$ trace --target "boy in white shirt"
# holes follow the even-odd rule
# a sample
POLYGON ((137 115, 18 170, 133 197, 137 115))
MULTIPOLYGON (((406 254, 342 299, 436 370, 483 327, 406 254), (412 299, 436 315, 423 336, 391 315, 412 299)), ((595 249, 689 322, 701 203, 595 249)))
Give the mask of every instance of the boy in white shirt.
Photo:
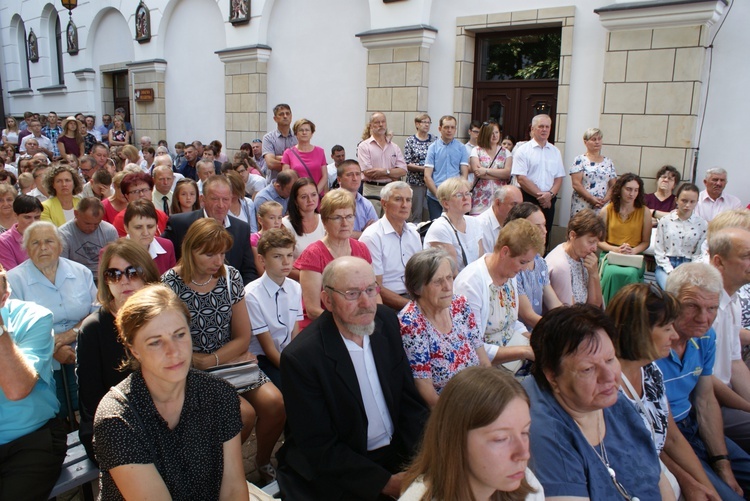
POLYGON ((265 267, 265 271, 262 276, 245 287, 245 302, 250 318, 253 336, 249 348, 251 352, 257 355, 259 366, 277 387, 281 390, 281 374, 279 369, 280 353, 299 332, 299 321, 303 319, 301 287, 299 283, 287 278, 293 267, 295 240, 294 236, 284 228, 265 230, 259 241, 257 248, 259 258, 265 267))

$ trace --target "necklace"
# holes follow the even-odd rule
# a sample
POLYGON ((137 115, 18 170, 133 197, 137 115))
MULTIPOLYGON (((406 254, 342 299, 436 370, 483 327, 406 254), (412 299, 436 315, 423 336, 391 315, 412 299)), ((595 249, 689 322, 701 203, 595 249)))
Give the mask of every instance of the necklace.
POLYGON ((199 287, 201 287, 207 285, 213 278, 213 276, 209 276, 209 279, 206 281, 202 283, 199 283, 197 282, 193 279, 191 279, 191 283, 199 287))

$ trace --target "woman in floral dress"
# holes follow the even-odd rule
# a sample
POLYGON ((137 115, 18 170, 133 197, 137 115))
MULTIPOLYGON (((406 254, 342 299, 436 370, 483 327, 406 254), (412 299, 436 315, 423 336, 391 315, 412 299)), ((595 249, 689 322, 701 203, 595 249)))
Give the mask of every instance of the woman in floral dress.
POLYGON ((407 176, 407 181, 412 189, 412 209, 411 216, 409 221, 416 224, 422 222, 423 215, 423 211, 425 207, 426 187, 424 180, 424 165, 427 154, 428 147, 436 140, 436 136, 429 134, 429 130, 431 125, 431 117, 427 114, 420 114, 415 117, 415 122, 416 134, 406 139, 404 147, 404 156, 407 166, 408 171, 407 176))
POLYGON ((611 199, 611 190, 617 177, 615 167, 610 159, 601 155, 603 134, 598 128, 591 128, 586 130, 583 136, 584 143, 587 149, 586 153, 576 157, 570 171, 572 185, 574 190, 571 203, 571 217, 581 210, 589 208, 597 212, 611 199))
POLYGON ((497 187, 507 184, 509 180, 512 166, 512 158, 509 152, 500 145, 501 136, 498 124, 494 122, 485 122, 480 130, 477 142, 478 146, 473 149, 470 158, 470 171, 475 175, 475 184, 472 191, 472 208, 469 215, 480 215, 492 205, 492 196, 497 187))

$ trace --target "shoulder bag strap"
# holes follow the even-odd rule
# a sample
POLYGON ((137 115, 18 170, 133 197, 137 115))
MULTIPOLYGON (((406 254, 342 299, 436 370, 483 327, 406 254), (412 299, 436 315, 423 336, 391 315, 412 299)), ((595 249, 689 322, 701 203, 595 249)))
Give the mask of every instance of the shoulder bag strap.
POLYGON ((444 217, 453 230, 456 236, 460 249, 461 249, 464 266, 468 265, 467 258, 457 230, 453 225, 447 216, 445 214, 441 217, 444 217))
MULTIPOLYGON (((488 168, 492 168, 492 166, 497 158, 500 152, 504 148, 500 147, 490 163, 488 168)), ((472 192, 477 185, 480 180, 477 175, 475 177, 474 183, 472 186, 470 190, 472 192)))
MULTIPOLYGON (((312 175, 310 170, 306 164, 302 159, 295 148, 291 147, 290 149, 293 153, 299 160, 300 161, 307 172, 309 177, 315 183, 315 181, 313 175, 312 175)), ((316 187, 316 193, 317 191, 317 184, 315 184, 316 187)), ((317 195, 320 195, 319 191, 317 195)))

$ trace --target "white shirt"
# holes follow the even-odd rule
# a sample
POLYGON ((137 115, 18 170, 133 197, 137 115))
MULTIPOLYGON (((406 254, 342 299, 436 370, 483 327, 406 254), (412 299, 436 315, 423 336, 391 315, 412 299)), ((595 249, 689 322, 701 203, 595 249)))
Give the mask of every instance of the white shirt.
POLYGON ((514 159, 511 172, 513 176, 522 175, 527 177, 543 192, 549 191, 552 187, 555 179, 567 176, 565 170, 560 151, 555 146, 548 142, 543 147, 533 139, 532 139, 518 148, 513 154, 514 159))
POLYGON ((87 133, 89 133, 93 135, 97 141, 97 142, 101 142, 102 141, 102 137, 101 133, 98 129, 94 128, 92 129, 87 129, 87 133))
POLYGON ((382 286, 397 294, 407 293, 404 281, 404 272, 406 263, 414 254, 422 249, 422 242, 415 225, 411 223, 405 223, 400 236, 385 216, 384 216, 375 223, 366 228, 360 237, 359 241, 367 246, 372 258, 372 265, 376 276, 382 276, 382 286))
POLYGON ((390 444, 394 431, 393 423, 382 390, 370 342, 369 336, 363 336, 363 347, 359 347, 356 343, 341 336, 351 358, 357 378, 368 422, 367 441, 367 450, 371 451, 381 448, 390 444))
POLYGON ((496 242, 500 231, 503 225, 497 218, 491 205, 489 208, 475 218, 480 225, 482 233, 482 242, 485 253, 489 253, 493 251, 496 242))
POLYGON ((320 215, 316 214, 318 220, 318 224, 316 228, 312 233, 300 235, 297 235, 287 215, 282 220, 282 225, 290 231, 295 237, 296 241, 294 253, 294 259, 296 260, 303 251, 312 243, 323 238, 326 234, 320 215))
POLYGON ((31 138, 36 139, 41 149, 45 149, 51 151, 53 149, 51 140, 43 134, 37 137, 31 134, 23 138, 19 147, 19 152, 24 153, 26 152, 26 142, 31 138))
POLYGON ((155 187, 152 193, 152 201, 155 207, 160 210, 163 210, 163 197, 166 196, 168 205, 171 207, 173 196, 173 192, 169 191, 166 195, 159 192, 155 187))
POLYGON ((737 292, 730 297, 722 288, 718 313, 712 327, 716 332, 716 349, 714 369, 714 375, 729 386, 732 373, 732 361, 742 359, 739 333, 741 326, 741 307, 737 292))
POLYGON ((249 174, 247 183, 246 181, 245 189, 246 193, 253 197, 267 185, 266 179, 264 177, 254 174, 249 174))
POLYGON ((303 319, 301 287, 298 282, 286 278, 280 287, 265 272, 260 278, 253 281, 245 286, 245 303, 251 322, 253 336, 250 345, 249 351, 257 355, 266 355, 256 335, 269 332, 274 345, 280 353, 289 343, 296 323, 303 319))
POLYGON ((337 178, 337 168, 334 161, 331 163, 327 165, 328 184, 328 188, 331 189, 333 183, 337 178))
POLYGON ((482 240, 482 231, 481 227, 474 217, 468 216, 463 216, 466 223, 465 232, 455 231, 448 220, 447 215, 443 215, 435 219, 425 235, 423 248, 427 249, 431 247, 430 242, 437 242, 452 245, 456 252, 457 263, 459 272, 466 266, 479 258, 479 244, 482 240), (466 264, 464 264, 463 258, 464 252, 466 256, 466 264))
POLYGON ((149 245, 148 252, 152 259, 156 259, 159 255, 168 253, 159 243, 155 237, 149 245))
POLYGON ((709 222, 717 215, 721 212, 732 209, 739 209, 744 207, 739 198, 724 192, 718 199, 714 200, 708 195, 707 190, 702 190, 699 195, 699 199, 694 212, 696 214, 709 222))
POLYGON ((694 261, 700 259, 701 253, 701 244, 705 240, 707 228, 706 221, 694 213, 686 220, 680 219, 676 209, 666 216, 660 219, 657 228, 654 249, 655 262, 669 274, 673 269, 668 257, 684 257, 694 261))

